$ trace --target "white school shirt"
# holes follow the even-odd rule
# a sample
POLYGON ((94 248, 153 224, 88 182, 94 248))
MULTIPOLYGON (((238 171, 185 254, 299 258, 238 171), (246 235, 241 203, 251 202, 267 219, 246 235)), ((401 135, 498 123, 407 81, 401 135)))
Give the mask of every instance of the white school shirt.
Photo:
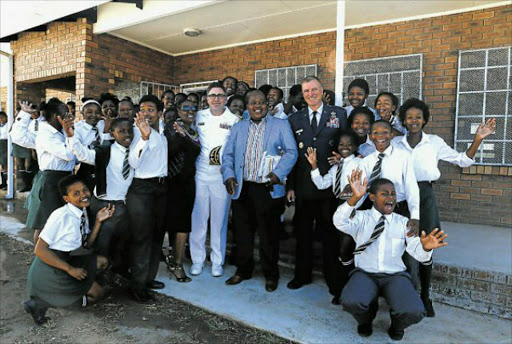
MULTIPOLYGON (((123 168, 124 160, 126 153, 126 148, 116 142, 111 146, 110 157, 106 170, 106 194, 98 196, 96 188, 93 190, 95 196, 99 199, 112 201, 125 200, 126 195, 134 176, 134 169, 139 167, 142 155, 147 147, 147 141, 140 140, 136 145, 132 142, 129 148, 138 152, 133 159, 129 159, 130 168, 128 178, 124 179, 122 172, 123 168)), ((95 166, 95 159, 96 151, 83 146, 77 138, 75 136, 66 139, 68 144, 79 161, 86 163, 95 166)))
MULTIPOLYGON (((27 148, 36 149, 36 133, 29 130, 29 126, 31 122, 31 116, 28 112, 20 111, 16 117, 12 126, 10 133, 11 138, 13 143, 23 147, 27 148)), ((42 120, 40 124, 41 127, 42 120)))
MULTIPOLYGON (((369 273, 386 273, 391 274, 407 270, 402 260, 402 256, 405 250, 413 257, 420 262, 426 262, 430 261, 432 255, 432 251, 426 252, 423 248, 419 237, 407 237, 407 218, 395 213, 385 215, 385 228, 381 235, 359 255, 355 255, 355 266, 369 273)), ((338 207, 333 217, 334 226, 339 230, 352 236, 356 243, 356 248, 369 240, 375 227, 381 218, 382 214, 373 207, 369 210, 355 212, 355 216, 351 219, 351 215, 355 207, 350 206, 347 202, 338 207)))
POLYGON ((82 214, 85 214, 85 232, 90 233, 89 225, 86 210, 84 209, 80 209, 69 203, 55 210, 50 216, 40 234, 39 238, 48 244, 50 249, 66 252, 74 251, 82 246, 82 236, 80 230, 80 226, 82 214))
MULTIPOLYGON (((145 179, 159 177, 166 177, 168 173, 168 144, 165 135, 161 134, 157 131, 151 128, 151 133, 147 141, 145 151, 138 149, 130 151, 130 164, 133 166, 138 166, 135 171, 134 178, 145 179), (140 161, 136 161, 140 158, 140 161)), ((143 141, 139 128, 134 128, 134 138, 132 143, 139 147, 139 141, 143 141)))
POLYGON ((284 111, 284 106, 282 103, 278 103, 274 108, 278 110, 272 115, 271 113, 271 116, 276 118, 283 119, 287 119, 288 117, 286 113, 284 111))
MULTIPOLYGON (((373 112, 375 119, 375 121, 381 119, 381 118, 380 114, 378 114, 377 110, 368 106, 367 104, 367 100, 365 100, 364 104, 360 107, 368 107, 369 110, 373 112)), ((349 117, 354 108, 352 105, 348 105, 343 108, 346 110, 347 114, 347 118, 349 117)))
POLYGON ((0 125, 0 140, 7 140, 8 138, 8 123, 3 124, 5 125, 0 125))
POLYGON ((358 152, 361 156, 365 157, 371 154, 376 151, 375 145, 374 144, 371 140, 367 134, 367 139, 365 143, 361 144, 358 148, 358 152))
POLYGON ((41 122, 45 121, 43 116, 39 116, 39 117, 35 119, 31 119, 29 124, 28 126, 28 130, 36 135, 37 135, 37 131, 39 130, 39 126, 41 123, 41 122), (36 131, 36 123, 38 123, 38 128, 36 131))
POLYGON ((195 123, 198 133, 201 146, 201 150, 196 162, 196 166, 197 172, 205 176, 210 176, 215 179, 221 178, 220 167, 219 165, 210 165, 209 160, 210 162, 209 156, 212 149, 219 146, 222 146, 219 155, 221 157, 230 134, 232 126, 239 121, 239 118, 226 107, 221 115, 217 116, 212 115, 210 109, 206 109, 198 112, 196 116, 195 123))
POLYGON ((431 182, 439 179, 441 175, 438 165, 438 160, 443 160, 461 167, 470 167, 475 161, 467 156, 465 152, 459 152, 447 145, 445 141, 440 137, 436 135, 432 135, 422 132, 422 137, 419 143, 413 149, 409 144, 406 136, 395 137, 392 142, 395 147, 408 152, 411 156, 417 181, 427 181, 431 182))
MULTIPOLYGON (((411 219, 419 219, 419 190, 414 171, 414 167, 409 153, 403 150, 397 149, 391 145, 383 152, 385 155, 382 161, 381 170, 381 178, 389 179, 394 185, 398 202, 406 200, 411 214, 411 219)), ((362 179, 370 177, 374 167, 378 160, 379 151, 376 151, 369 155, 362 160, 359 166, 363 173, 362 179)))
POLYGON ((41 122, 35 141, 39 167, 41 171, 49 170, 60 171, 73 171, 75 164, 75 157, 70 147, 67 147, 64 134, 56 129, 47 122, 41 122))
MULTIPOLYGON (((84 146, 89 147, 95 140, 96 142, 95 131, 93 130, 93 126, 85 122, 85 120, 82 120, 75 124, 74 137, 80 141, 84 146)), ((105 126, 104 120, 100 120, 95 127, 99 130, 98 131, 100 139, 100 143, 111 138, 110 133, 103 133, 105 126)))

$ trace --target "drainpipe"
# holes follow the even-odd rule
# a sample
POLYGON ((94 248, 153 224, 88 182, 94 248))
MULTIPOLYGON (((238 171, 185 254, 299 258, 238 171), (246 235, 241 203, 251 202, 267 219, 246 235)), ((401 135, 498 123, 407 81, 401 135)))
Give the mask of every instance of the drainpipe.
POLYGON ((345 20, 345 10, 346 0, 338 0, 337 5, 337 10, 336 51, 336 62, 335 85, 335 105, 339 106, 343 106, 343 87, 344 65, 344 52, 345 20))
MULTIPOLYGON (((8 128, 11 128, 14 120, 14 80, 13 76, 14 56, 4 51, 0 50, 0 55, 7 56, 9 65, 8 72, 7 101, 7 107, 6 111, 8 118, 8 123, 7 121, 8 128)), ((7 199, 12 199, 14 196, 14 166, 12 154, 12 141, 10 135, 8 135, 7 166, 7 193, 5 197, 7 199)))

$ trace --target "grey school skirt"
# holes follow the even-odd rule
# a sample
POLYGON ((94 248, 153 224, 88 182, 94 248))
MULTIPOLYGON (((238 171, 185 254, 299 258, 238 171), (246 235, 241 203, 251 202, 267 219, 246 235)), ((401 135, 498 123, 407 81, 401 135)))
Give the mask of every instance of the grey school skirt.
POLYGON ((31 297, 37 297, 49 304, 52 307, 64 307, 72 305, 81 301, 83 296, 87 294, 95 280, 96 276, 96 255, 91 255, 73 256, 68 252, 52 250, 59 258, 65 261, 72 266, 81 268, 87 271, 87 277, 83 280, 78 280, 68 274, 64 271, 48 265, 42 261, 36 256, 33 261, 29 270, 27 282, 29 295, 31 297))
POLYGON ((58 184, 61 179, 71 174, 71 172, 65 171, 60 171, 44 170, 33 189, 37 189, 37 192, 34 192, 34 197, 37 197, 34 204, 30 203, 29 214, 27 221, 31 221, 28 227, 32 229, 42 229, 46 223, 47 220, 53 211, 66 204, 65 203, 58 189, 58 184), (37 202, 39 199, 39 205, 37 202))
POLYGON ((23 147, 16 144, 13 144, 12 147, 12 156, 18 158, 30 158, 32 157, 31 150, 28 148, 23 147))

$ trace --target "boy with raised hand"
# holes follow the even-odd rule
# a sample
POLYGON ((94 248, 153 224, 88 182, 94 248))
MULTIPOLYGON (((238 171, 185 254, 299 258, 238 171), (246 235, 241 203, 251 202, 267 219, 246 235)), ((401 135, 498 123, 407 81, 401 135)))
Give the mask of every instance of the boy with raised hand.
POLYGON ((383 178, 375 180, 368 191, 373 205, 372 210, 356 211, 354 217, 350 217, 358 201, 363 198, 367 190, 367 180, 361 181, 362 172, 358 168, 348 177, 352 192, 350 199, 339 207, 332 218, 337 229, 352 236, 357 244, 354 252, 356 269, 352 271, 351 276, 341 295, 341 302, 345 310, 352 314, 358 323, 358 334, 366 338, 372 334, 372 322, 378 310, 378 296, 382 295, 390 306, 391 326, 387 332, 392 340, 401 340, 407 327, 419 322, 425 315, 425 308, 413 285, 401 257, 405 250, 419 262, 428 262, 432 255, 432 250, 448 244, 442 241, 448 237, 445 233, 436 229, 428 235, 423 231, 420 237, 408 237, 407 218, 393 212, 396 202, 396 192, 392 182, 383 178))

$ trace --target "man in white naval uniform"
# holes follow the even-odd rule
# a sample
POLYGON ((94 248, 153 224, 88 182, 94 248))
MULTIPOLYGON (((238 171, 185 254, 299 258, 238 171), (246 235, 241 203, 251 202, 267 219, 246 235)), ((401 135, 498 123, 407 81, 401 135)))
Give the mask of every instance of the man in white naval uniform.
POLYGON ((192 216, 192 230, 190 236, 190 251, 193 264, 190 271, 191 275, 198 275, 202 272, 206 256, 205 243, 208 226, 208 219, 210 219, 210 242, 211 252, 210 259, 212 263, 212 275, 217 278, 223 274, 223 266, 225 255, 228 217, 230 205, 230 197, 225 188, 220 170, 222 152, 227 141, 232 127, 239 119, 226 107, 227 97, 224 87, 219 83, 212 83, 207 90, 207 100, 210 108, 198 112, 195 122, 199 136, 201 151, 196 161, 196 174, 195 178, 196 190, 194 206, 192 216))

